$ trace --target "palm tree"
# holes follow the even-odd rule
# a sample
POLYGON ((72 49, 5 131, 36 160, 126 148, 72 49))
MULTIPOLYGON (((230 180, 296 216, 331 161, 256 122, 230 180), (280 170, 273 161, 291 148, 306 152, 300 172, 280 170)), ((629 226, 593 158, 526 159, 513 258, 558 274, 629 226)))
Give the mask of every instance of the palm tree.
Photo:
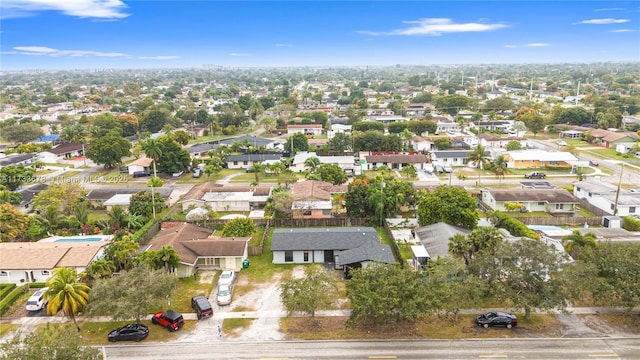
POLYGON ((116 270, 115 266, 113 262, 103 258, 99 260, 92 262, 87 268, 87 274, 90 279, 94 279, 103 278, 111 275, 116 270))
POLYGON ((480 185, 480 177, 481 171, 488 160, 488 156, 485 154, 486 152, 485 148, 481 145, 479 143, 472 151, 468 156, 468 161, 475 164, 476 168, 478 171, 478 185, 480 185))
POLYGON ((89 215, 89 211, 88 206, 86 201, 79 201, 79 202, 75 204, 73 208, 75 217, 81 225, 84 225, 88 223, 89 215))
POLYGON ((315 172, 315 171, 319 166, 321 164, 320 159, 314 156, 306 159, 304 163, 305 167, 309 168, 310 173, 311 172, 315 172))
MULTIPOLYGON (((144 151, 147 156, 153 159, 153 164, 154 178, 157 178, 157 173, 156 164, 158 159, 162 156, 162 152, 159 141, 155 139, 149 139, 144 142, 142 146, 144 151)), ((152 202, 154 205, 152 208, 153 216, 154 220, 156 216, 155 205, 155 195, 154 186, 151 186, 152 192, 152 202)))
POLYGON ((178 266, 180 259, 178 254, 172 246, 163 246, 158 252, 158 256, 160 260, 164 263, 165 270, 170 273, 172 269, 178 266))
POLYGON ((254 174, 255 179, 255 183, 259 183, 260 175, 260 174, 263 169, 263 165, 262 165, 258 163, 254 163, 249 169, 249 172, 253 172, 254 174))
POLYGON ((507 172, 508 172, 507 167, 508 163, 506 159, 503 155, 500 155, 494 160, 492 170, 500 180, 500 182, 507 172))
POLYGON ((125 223, 126 223, 127 219, 127 214, 122 207, 118 206, 119 205, 114 205, 111 210, 111 211, 108 212, 108 216, 109 220, 108 219, 109 226, 113 228, 113 227, 122 228, 125 223))
POLYGON ((579 230, 574 230, 571 234, 566 236, 562 238, 565 249, 572 257, 573 259, 578 260, 580 256, 581 251, 586 248, 593 248, 597 247, 596 235, 592 232, 582 235, 579 230))
POLYGON ((62 267, 54 270, 51 277, 46 281, 47 291, 44 297, 49 301, 46 310, 48 314, 53 315, 57 314, 61 309, 67 317, 72 319, 78 331, 81 331, 76 320, 75 315, 80 312, 86 307, 89 297, 90 286, 80 282, 76 269, 62 267))

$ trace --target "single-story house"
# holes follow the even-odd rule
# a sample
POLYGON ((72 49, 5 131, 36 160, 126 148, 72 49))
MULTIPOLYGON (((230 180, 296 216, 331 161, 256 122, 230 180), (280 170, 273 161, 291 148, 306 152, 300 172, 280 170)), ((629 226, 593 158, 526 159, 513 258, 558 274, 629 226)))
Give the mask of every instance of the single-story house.
POLYGON ((24 213, 29 213, 32 209, 33 198, 42 191, 47 189, 48 185, 43 183, 39 183, 28 187, 24 187, 17 191, 21 194, 22 198, 20 203, 13 206, 16 208, 16 209, 24 213))
POLYGON ((60 160, 71 159, 71 158, 83 155, 84 149, 85 144, 70 143, 66 143, 58 146, 54 148, 48 149, 43 151, 38 154, 38 159, 45 163, 58 163, 60 160))
POLYGON ((605 182, 587 180, 574 183, 574 188, 573 192, 576 197, 586 200, 588 203, 600 209, 607 214, 613 215, 616 210, 616 202, 617 204, 617 211, 616 215, 621 216, 636 215, 640 215, 640 193, 633 193, 622 190, 617 197, 618 188, 615 185, 605 182))
POLYGON ((247 154, 231 155, 227 156, 226 161, 228 169, 249 169, 256 164, 260 164, 265 161, 281 161, 282 157, 282 153, 263 153, 259 154, 247 154))
POLYGON ((636 142, 640 141, 640 136, 634 132, 610 132, 601 139, 601 143, 606 147, 615 149, 618 145, 622 145, 626 148, 631 148, 636 142))
POLYGON ((152 250, 159 251, 164 246, 172 246, 180 258, 179 264, 173 271, 178 277, 188 277, 193 275, 199 270, 223 270, 240 271, 243 261, 248 258, 248 243, 251 237, 226 237, 212 236, 213 230, 186 223, 174 222, 164 222, 159 232, 151 241, 144 251, 152 250))
POLYGON ((472 150, 437 150, 435 151, 431 151, 429 155, 432 162, 444 165, 444 164, 448 164, 452 166, 465 166, 468 162, 468 157, 472 150))
POLYGON ((527 212, 539 211, 551 213, 574 213, 579 202, 579 199, 565 189, 481 189, 482 201, 488 205, 492 210, 507 211, 505 207, 505 203, 522 203, 522 211, 527 212))
POLYGON ((552 189, 556 187, 551 183, 547 181, 523 181, 521 182, 520 182, 522 190, 523 189, 552 189))
POLYGON ((540 168, 544 168, 547 166, 555 166, 572 168, 575 166, 581 166, 585 165, 572 154, 568 152, 552 151, 548 151, 533 149, 528 150, 523 150, 507 151, 503 153, 504 156, 507 161, 507 167, 513 169, 540 168))
POLYGON ((437 128, 435 134, 438 134, 450 132, 459 132, 462 130, 460 126, 457 122, 449 121, 438 121, 437 124, 437 128))
POLYGON ((106 208, 107 212, 112 210, 114 206, 118 206, 124 210, 127 211, 130 203, 130 200, 133 195, 134 194, 115 194, 110 198, 106 200, 103 204, 106 208))
POLYGON ((254 186, 244 185, 224 186, 212 183, 204 183, 195 186, 185 194, 179 202, 184 211, 191 207, 203 207, 207 206, 216 211, 239 211, 248 212, 252 210, 264 208, 267 200, 271 194, 271 186, 254 186))
POLYGON ((204 157, 208 157, 207 151, 217 149, 220 145, 227 146, 231 146, 235 143, 242 144, 245 149, 249 147, 258 148, 262 147, 269 148, 273 148, 276 140, 254 136, 244 135, 242 136, 196 144, 186 148, 186 149, 190 154, 192 158, 204 157))
POLYGON ((35 156, 34 154, 12 154, 5 157, 0 158, 0 168, 7 166, 17 166, 22 165, 26 167, 31 166, 35 156))
POLYGON ((379 122, 384 124, 388 124, 392 122, 402 122, 409 121, 409 119, 402 116, 395 116, 392 110, 384 110, 379 113, 381 115, 376 115, 374 114, 368 115, 368 120, 366 121, 372 121, 379 122))
POLYGON ((129 175, 132 175, 137 172, 143 172, 149 174, 153 173, 152 172, 152 168, 151 167, 154 159, 146 157, 142 157, 132 162, 127 165, 129 175))
POLYGON ((591 200, 596 199, 594 198, 610 195, 615 195, 617 191, 617 187, 614 185, 606 182, 600 181, 587 180, 585 181, 579 181, 574 183, 573 193, 576 197, 580 199, 584 199, 591 203, 591 200))
MULTIPOLYGON (((134 194, 143 191, 151 192, 151 187, 137 187, 133 188, 125 187, 113 187, 102 187, 90 190, 88 194, 85 197, 91 206, 101 208, 105 206, 105 202, 118 194, 134 194)), ((169 187, 157 187, 153 189, 155 196, 161 196, 166 200, 170 198, 173 188, 169 187)))
POLYGON ((365 267, 372 262, 396 263, 391 249, 387 244, 381 244, 376 230, 371 227, 337 227, 335 228, 305 228, 275 229, 272 238, 271 248, 274 264, 311 263, 321 263, 333 266, 337 269, 358 268, 365 267))
POLYGON ((486 148, 506 148, 507 144, 512 141, 518 141, 523 148, 527 148, 528 144, 527 139, 515 136, 506 136, 504 137, 497 135, 489 133, 483 133, 478 135, 479 140, 479 144, 486 148))
POLYGON ((323 132, 323 128, 322 124, 291 124, 287 126, 287 134, 292 135, 290 134, 302 133, 306 135, 321 135, 323 132))
POLYGON ((290 165, 289 169, 295 172, 302 172, 308 169, 305 164, 307 159, 314 157, 318 158, 320 164, 334 164, 339 166, 344 170, 347 175, 351 176, 355 175, 356 176, 361 174, 361 166, 357 161, 353 155, 343 155, 329 156, 319 155, 315 152, 311 152, 299 151, 294 157, 290 165))
POLYGON ((370 155, 364 156, 366 161, 363 165, 366 170, 371 170, 380 166, 386 165, 389 169, 396 170, 400 170, 404 167, 410 164, 414 165, 417 170, 423 170, 427 161, 426 155, 419 153, 397 154, 377 153, 375 152, 370 155))
POLYGON ((333 138, 336 134, 344 134, 351 135, 352 131, 352 125, 340 124, 335 124, 331 123, 331 129, 328 134, 329 139, 333 138))
POLYGON ((420 136, 415 135, 412 139, 412 144, 415 150, 420 151, 430 151, 435 148, 434 141, 432 138, 427 138, 420 136))
POLYGON ((433 224, 419 227, 414 230, 417 238, 425 249, 429 258, 431 259, 435 259, 449 255, 449 240, 455 235, 460 234, 465 236, 471 233, 471 230, 447 224, 447 223, 440 222, 433 224))
POLYGON ((103 256, 103 247, 108 243, 107 241, 91 242, 44 242, 8 242, 0 243, 0 283, 14 283, 19 284, 27 282, 44 282, 49 278, 54 269, 62 267, 73 268, 79 273, 85 271, 88 265, 103 256))
POLYGON ((481 130, 495 131, 500 130, 505 132, 509 130, 512 126, 510 121, 502 120, 498 120, 496 121, 478 121, 471 123, 471 127, 476 129, 481 130))
POLYGON ((327 182, 312 180, 306 180, 292 185, 291 191, 294 196, 294 200, 292 203, 292 218, 328 218, 332 217, 332 200, 331 195, 335 193, 346 193, 348 186, 338 185, 334 185, 327 182))

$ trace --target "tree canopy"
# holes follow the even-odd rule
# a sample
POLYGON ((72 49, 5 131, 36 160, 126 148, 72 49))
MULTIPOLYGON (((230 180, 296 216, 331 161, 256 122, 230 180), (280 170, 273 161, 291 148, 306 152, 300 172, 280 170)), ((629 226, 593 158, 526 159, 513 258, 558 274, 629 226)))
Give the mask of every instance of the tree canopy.
POLYGON ((437 187, 433 192, 428 193, 419 200, 417 213, 419 218, 419 224, 422 226, 441 222, 469 229, 476 228, 479 217, 477 210, 477 201, 463 189, 445 185, 437 187))

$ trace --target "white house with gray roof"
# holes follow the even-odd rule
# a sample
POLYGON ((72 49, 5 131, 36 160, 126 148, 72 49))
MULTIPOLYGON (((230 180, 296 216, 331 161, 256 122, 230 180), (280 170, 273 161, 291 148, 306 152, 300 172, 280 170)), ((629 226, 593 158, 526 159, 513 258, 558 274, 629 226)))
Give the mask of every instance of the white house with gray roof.
POLYGON ((272 238, 271 248, 274 264, 295 264, 314 263, 333 264, 336 269, 340 269, 365 267, 371 262, 396 263, 391 249, 387 244, 381 244, 376 230, 371 227, 333 227, 331 228, 305 228, 275 229, 272 238))

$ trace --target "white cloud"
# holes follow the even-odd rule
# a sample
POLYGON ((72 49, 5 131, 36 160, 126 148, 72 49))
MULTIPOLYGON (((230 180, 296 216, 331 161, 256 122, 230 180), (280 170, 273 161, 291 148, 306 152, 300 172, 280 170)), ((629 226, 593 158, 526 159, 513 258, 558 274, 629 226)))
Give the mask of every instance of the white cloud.
POLYGON ((228 55, 233 56, 240 57, 244 56, 248 56, 250 54, 244 53, 231 53, 228 55))
POLYGON ((547 43, 546 43, 530 43, 525 46, 532 47, 547 47, 551 45, 547 43))
POLYGON ((78 57, 90 56, 99 57, 125 57, 130 56, 124 53, 108 52, 103 52, 87 50, 61 50, 47 47, 37 46, 21 46, 19 47, 13 47, 17 54, 24 55, 44 56, 59 57, 65 56, 78 57))
POLYGON ((629 22, 629 20, 627 19, 602 18, 598 19, 594 19, 584 20, 574 24, 592 24, 599 25, 616 24, 629 22))
POLYGON ((182 57, 178 56, 139 56, 138 59, 142 59, 159 60, 170 60, 179 59, 182 57))
POLYGON ((278 47, 291 47, 294 45, 290 44, 281 43, 277 43, 273 46, 278 47))
POLYGON ((0 2, 0 18, 13 18, 34 16, 38 13, 44 11, 59 11, 69 16, 88 18, 107 19, 111 20, 124 18, 130 15, 122 11, 128 7, 120 0, 4 0, 0 2))
POLYGON ((516 48, 519 46, 515 45, 513 45, 507 44, 509 45, 504 45, 505 48, 516 48))
POLYGON ((618 33, 630 32, 634 32, 636 30, 630 29, 618 29, 614 30, 611 30, 611 32, 618 33))
POLYGON ((447 18, 423 18, 415 21, 403 21, 404 24, 413 24, 409 27, 404 29, 398 29, 388 32, 366 31, 358 31, 358 33, 377 36, 386 35, 421 36, 439 36, 448 33, 481 32, 495 30, 508 27, 504 24, 476 23, 472 22, 468 23, 456 23, 447 18))

